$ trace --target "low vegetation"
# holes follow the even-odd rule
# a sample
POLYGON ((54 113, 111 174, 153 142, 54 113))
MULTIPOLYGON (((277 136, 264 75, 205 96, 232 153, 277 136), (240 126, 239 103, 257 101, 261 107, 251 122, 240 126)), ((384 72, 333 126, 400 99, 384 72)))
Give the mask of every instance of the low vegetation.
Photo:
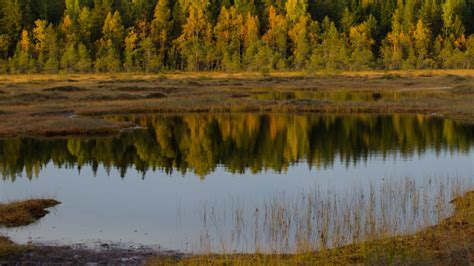
POLYGON ((49 199, 40 199, 36 200, 29 200, 9 203, 7 204, 0 204, 0 225, 7 227, 14 227, 25 226, 31 224, 35 222, 49 213, 47 209, 55 206, 59 204, 59 202, 55 200, 49 199))
POLYGON ((412 181, 396 183, 384 187, 380 193, 372 192, 361 198, 361 194, 326 195, 321 198, 312 193, 306 193, 296 201, 290 203, 282 197, 276 198, 258 207, 254 214, 248 217, 242 209, 234 207, 230 214, 235 229, 225 231, 221 224, 225 217, 211 212, 205 213, 207 223, 201 239, 204 249, 196 254, 177 258, 156 257, 149 260, 149 265, 326 265, 368 264, 373 265, 467 265, 472 262, 474 249, 474 192, 461 193, 461 185, 450 186, 446 183, 430 180, 434 183, 426 183, 428 188, 414 188, 412 181), (242 253, 234 252, 233 248, 242 234, 251 233, 243 238, 252 243, 250 249, 242 253), (209 241, 217 245, 219 252, 213 252, 209 241), (446 197, 460 193, 451 203, 446 197), (262 246, 253 245, 260 237, 262 246), (246 218, 251 218, 251 223, 246 223, 246 218))
POLYGON ((56 75, 46 76, 36 75, 22 76, 8 75, 0 79, 0 89, 6 93, 0 95, 0 138, 21 135, 52 136, 77 135, 97 135, 117 133, 122 129, 134 125, 102 119, 102 115, 110 114, 155 113, 178 113, 201 112, 215 113, 232 112, 307 112, 330 113, 411 113, 440 116, 470 122, 474 122, 474 94, 471 89, 474 84, 474 72, 470 70, 455 70, 451 71, 387 72, 363 72, 309 75, 305 73, 291 72, 263 75, 256 73, 226 74, 222 73, 173 73, 157 75, 133 75, 127 74, 105 75, 56 75))
MULTIPOLYGON (((6 227, 8 228, 26 226, 34 223, 49 213, 47 209, 60 204, 58 201, 50 199, 38 199, 34 200, 30 200, 7 203, 0 204, 0 227, 6 227)), ((20 255, 32 247, 17 244, 5 237, 0 236, 0 261, 11 257, 20 255)))
POLYGON ((16 244, 12 241, 6 237, 0 236, 0 261, 3 260, 10 258, 14 256, 17 256, 23 253, 29 249, 25 246, 16 244))

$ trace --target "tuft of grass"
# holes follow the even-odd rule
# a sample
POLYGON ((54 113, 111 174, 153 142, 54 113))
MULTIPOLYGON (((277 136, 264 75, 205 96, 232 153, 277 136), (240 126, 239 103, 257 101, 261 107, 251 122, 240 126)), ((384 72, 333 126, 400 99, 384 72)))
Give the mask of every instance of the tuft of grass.
POLYGON ((49 213, 47 209, 55 206, 61 203, 57 201, 52 199, 36 199, 34 200, 30 200, 15 202, 4 204, 0 204, 0 225, 11 228, 11 227, 15 227, 26 226, 34 223, 49 213))
POLYGON ((6 237, 0 236, 0 260, 5 260, 12 257, 12 256, 16 256, 22 254, 28 250, 28 247, 26 246, 16 244, 12 241, 6 237))
MULTIPOLYGON (((58 205, 61 202, 51 199, 31 199, 33 200, 20 201, 2 204, 0 204, 0 225, 8 228, 26 226, 34 223, 49 213, 47 209, 58 205)), ((6 237, 0 235, 0 260, 7 260, 23 254, 32 248, 31 246, 19 245, 15 243, 6 237)))

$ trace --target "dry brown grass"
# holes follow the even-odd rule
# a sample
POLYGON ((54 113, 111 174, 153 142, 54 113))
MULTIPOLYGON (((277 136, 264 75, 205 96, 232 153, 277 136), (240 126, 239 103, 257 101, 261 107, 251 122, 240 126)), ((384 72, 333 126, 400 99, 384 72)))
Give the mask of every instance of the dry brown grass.
POLYGON ((14 256, 20 255, 28 250, 28 248, 24 246, 16 244, 7 238, 2 236, 0 236, 0 263, 1 265, 1 260, 6 260, 14 256))
POLYGON ((149 260, 149 265, 351 265, 355 264, 378 265, 470 265, 474 260, 474 192, 468 192, 452 201, 456 210, 450 217, 441 221, 438 225, 430 226, 415 234, 400 236, 387 237, 369 241, 365 241, 331 249, 325 249, 315 252, 302 252, 290 255, 278 253, 232 254, 219 255, 210 253, 202 255, 192 255, 179 258, 157 257, 149 260))
POLYGON ((0 97, 0 137, 20 135, 76 135, 116 133, 128 125, 115 124, 104 121, 99 116, 105 114, 135 113, 220 112, 305 112, 338 113, 416 113, 442 116, 470 122, 474 122, 474 94, 471 89, 474 84, 474 70, 447 70, 442 71, 386 72, 352 72, 330 73, 278 72, 263 76, 258 73, 170 73, 154 75, 142 74, 118 74, 110 75, 98 74, 76 75, 9 75, 0 77, 0 90, 4 92, 0 97), (338 93, 379 95, 384 96, 377 99, 355 97, 348 101, 334 100, 332 96, 324 99, 313 95, 338 93), (258 96, 275 93, 300 95, 294 98, 271 98, 258 96), (383 97, 391 94, 399 97, 383 97))
MULTIPOLYGON (((33 199, 31 200, 19 201, 8 203, 0 204, 0 226, 8 228, 26 226, 34 223, 49 213, 47 209, 60 204, 58 201, 50 199, 33 199)), ((6 237, 0 235, 0 265, 2 260, 7 260, 12 257, 20 255, 32 248, 31 246, 19 245, 13 242, 6 237)))
POLYGON ((35 222, 49 213, 47 209, 55 206, 61 204, 58 201, 50 199, 33 199, 35 200, 30 200, 14 202, 4 204, 0 204, 0 226, 11 227, 17 227, 29 225, 35 222))

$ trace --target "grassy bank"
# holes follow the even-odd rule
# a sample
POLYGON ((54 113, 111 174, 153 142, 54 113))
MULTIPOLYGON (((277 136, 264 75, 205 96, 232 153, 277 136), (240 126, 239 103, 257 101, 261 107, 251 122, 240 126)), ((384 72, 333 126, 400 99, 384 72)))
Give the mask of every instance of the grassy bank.
POLYGON ((171 73, 155 75, 126 74, 106 75, 10 75, 0 77, 0 137, 23 135, 52 136, 75 135, 95 135, 115 133, 131 124, 102 120, 100 116, 106 114, 212 112, 308 112, 331 113, 412 113, 441 116, 469 122, 474 122, 474 70, 447 70, 443 71, 323 73, 310 74, 297 72, 275 73, 264 75, 257 73, 171 73))
MULTIPOLYGON (((417 233, 395 236, 377 237, 372 240, 368 240, 333 248, 323 248, 318 251, 297 252, 293 256, 288 253, 267 253, 259 252, 253 253, 220 255, 211 252, 200 255, 193 255, 176 258, 156 257, 149 260, 148 265, 329 265, 367 264, 372 265, 468 265, 474 261, 474 192, 469 192, 455 198, 452 202, 454 209, 453 213, 447 218, 443 218, 440 222, 435 225, 427 227, 417 233)), ((344 216, 344 209, 339 215, 344 216)))
MULTIPOLYGON (((60 204, 59 202, 51 199, 38 199, 34 200, 18 201, 15 202, 0 204, 0 227, 9 227, 7 228, 26 226, 34 223, 49 213, 47 209, 60 204)), ((12 257, 20 255, 32 248, 30 247, 16 244, 6 237, 0 236, 0 260, 5 260, 12 257)))

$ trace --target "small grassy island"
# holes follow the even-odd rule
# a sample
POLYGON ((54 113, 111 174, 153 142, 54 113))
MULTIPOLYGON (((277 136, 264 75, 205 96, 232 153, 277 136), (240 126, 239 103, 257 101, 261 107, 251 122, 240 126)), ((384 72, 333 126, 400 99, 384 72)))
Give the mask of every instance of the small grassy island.
MULTIPOLYGON (((26 226, 34 223, 49 213, 48 209, 56 206, 61 203, 52 199, 33 199, 31 200, 19 201, 8 203, 0 204, 0 227, 7 227, 9 228, 26 226)), ((33 248, 32 246, 25 246, 16 244, 7 238, 0 235, 0 262, 3 260, 8 260, 17 256, 33 248)))

